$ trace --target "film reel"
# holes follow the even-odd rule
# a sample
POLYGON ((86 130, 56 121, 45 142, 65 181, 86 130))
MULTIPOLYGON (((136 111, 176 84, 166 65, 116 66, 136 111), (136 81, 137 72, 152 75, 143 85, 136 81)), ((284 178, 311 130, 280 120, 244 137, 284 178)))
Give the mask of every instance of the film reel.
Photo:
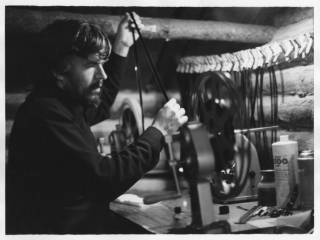
POLYGON ((130 98, 126 98, 122 103, 119 113, 119 125, 120 127, 124 132, 126 140, 126 144, 127 146, 135 140, 143 132, 142 125, 142 120, 141 107, 137 100, 135 99, 130 98))
POLYGON ((234 135, 234 126, 241 129, 243 128, 242 116, 245 110, 240 96, 234 83, 221 72, 207 72, 199 76, 194 85, 194 90, 191 95, 192 119, 203 123, 206 127, 210 135, 209 139, 214 156, 215 167, 212 176, 212 196, 217 199, 222 200, 231 198, 236 196, 241 192, 245 185, 250 167, 250 150, 251 146, 249 140, 241 134, 234 135))
POLYGON ((124 149, 136 139, 143 131, 142 127, 141 116, 141 108, 137 100, 133 99, 126 98, 122 103, 119 112, 119 123, 116 127, 116 130, 111 132, 109 136, 109 141, 111 148, 111 154, 116 154, 124 149))

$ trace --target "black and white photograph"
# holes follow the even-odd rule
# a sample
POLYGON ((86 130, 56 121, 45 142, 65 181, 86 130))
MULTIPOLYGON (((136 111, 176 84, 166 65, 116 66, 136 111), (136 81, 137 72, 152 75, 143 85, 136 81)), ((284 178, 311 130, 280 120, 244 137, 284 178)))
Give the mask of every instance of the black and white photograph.
POLYGON ((317 137, 320 131, 315 124, 319 118, 315 89, 319 87, 319 53, 316 42, 319 7, 316 1, 262 1, 250 2, 224 1, 163 1, 152 1, 94 1, 90 2, 62 1, 6 1, 2 8, 1 75, 3 137, 1 141, 3 158, 1 173, 1 234, 5 239, 66 238, 76 239, 89 236, 96 238, 152 238, 156 236, 172 238, 216 237, 255 237, 299 238, 304 236, 314 239, 320 236, 315 212, 319 181, 316 173, 319 164, 314 159, 318 156, 317 137))

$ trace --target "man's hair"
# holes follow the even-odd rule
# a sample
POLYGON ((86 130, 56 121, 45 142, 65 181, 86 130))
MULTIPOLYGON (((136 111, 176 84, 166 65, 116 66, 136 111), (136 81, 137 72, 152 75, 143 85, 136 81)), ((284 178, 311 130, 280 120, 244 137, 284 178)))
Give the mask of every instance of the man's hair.
POLYGON ((66 19, 61 20, 56 20, 42 31, 39 36, 37 50, 35 56, 35 62, 36 76, 34 86, 36 88, 42 87, 54 84, 55 81, 52 72, 62 73, 68 71, 68 59, 74 55, 80 56, 86 58, 91 54, 100 52, 100 60, 107 60, 111 52, 111 45, 107 36, 99 27, 84 20, 66 19))

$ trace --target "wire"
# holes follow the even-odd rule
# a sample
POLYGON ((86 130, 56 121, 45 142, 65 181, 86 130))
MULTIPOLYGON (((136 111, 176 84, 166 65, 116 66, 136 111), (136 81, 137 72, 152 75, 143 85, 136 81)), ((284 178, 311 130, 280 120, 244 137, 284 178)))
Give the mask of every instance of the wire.
MULTIPOLYGON (((274 67, 271 68, 273 80, 274 96, 274 112, 273 117, 274 115, 273 124, 273 125, 277 125, 278 119, 278 94, 277 81, 275 73, 274 67)), ((273 142, 276 142, 277 140, 277 129, 275 129, 274 132, 274 137, 273 142)))
POLYGON ((139 67, 139 62, 137 49, 135 37, 134 33, 135 29, 133 27, 132 32, 134 44, 133 43, 134 47, 135 67, 135 70, 136 78, 138 86, 139 91, 140 103, 141 108, 142 126, 142 130, 144 133, 145 128, 144 123, 144 112, 143 107, 142 92, 142 88, 141 75, 139 67))
POLYGON ((129 12, 130 16, 134 24, 135 24, 136 30, 138 33, 140 37, 141 41, 143 47, 149 63, 155 76, 156 81, 159 87, 161 92, 163 95, 166 102, 170 101, 167 95, 161 79, 151 57, 148 49, 144 41, 143 37, 135 20, 134 16, 132 12, 129 12))

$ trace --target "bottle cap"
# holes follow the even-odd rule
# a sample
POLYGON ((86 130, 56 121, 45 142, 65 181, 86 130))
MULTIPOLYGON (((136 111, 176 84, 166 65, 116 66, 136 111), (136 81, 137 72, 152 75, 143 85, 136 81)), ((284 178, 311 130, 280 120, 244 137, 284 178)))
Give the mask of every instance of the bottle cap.
POLYGON ((300 159, 304 159, 305 157, 305 159, 314 158, 314 151, 312 149, 308 149, 308 148, 304 150, 303 150, 299 156, 300 159))
POLYGON ((177 214, 181 213, 181 207, 175 207, 174 210, 175 213, 177 214))
POLYGON ((225 214, 229 214, 229 207, 227 206, 220 206, 219 209, 219 214, 221 215, 225 214))
POLYGON ((289 141, 289 135, 283 135, 281 136, 280 137, 280 141, 289 141))

